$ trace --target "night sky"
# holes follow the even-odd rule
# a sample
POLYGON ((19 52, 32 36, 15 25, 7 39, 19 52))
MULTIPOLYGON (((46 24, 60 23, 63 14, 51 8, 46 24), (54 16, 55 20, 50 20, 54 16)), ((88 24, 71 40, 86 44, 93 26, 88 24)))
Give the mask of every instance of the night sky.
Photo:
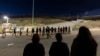
POLYGON ((17 16, 28 15, 32 15, 32 7, 33 3, 32 0, 0 0, 0 14, 2 14, 12 16, 17 16))
MULTIPOLYGON (((100 0, 34 0, 34 15, 47 16, 74 16, 78 15, 82 16, 83 15, 91 15, 89 16, 96 15, 100 15, 100 0)), ((9 16, 24 15, 32 15, 32 12, 33 0, 0 0, 0 14, 11 15, 9 16)))
POLYGON ((50 16, 73 16, 80 15, 81 16, 85 15, 88 16, 86 15, 91 16, 96 15, 100 15, 100 0, 34 0, 34 15, 39 16, 37 15, 50 16))

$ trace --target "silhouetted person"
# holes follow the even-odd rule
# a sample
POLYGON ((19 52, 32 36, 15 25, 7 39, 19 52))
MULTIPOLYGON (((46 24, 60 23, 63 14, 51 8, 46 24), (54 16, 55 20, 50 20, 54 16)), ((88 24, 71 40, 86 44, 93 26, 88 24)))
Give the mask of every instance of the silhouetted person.
POLYGON ((50 27, 48 25, 46 28, 47 39, 49 39, 51 37, 50 34, 50 27))
POLYGON ((63 35, 65 31, 65 29, 64 25, 62 29, 63 35))
POLYGON ((67 25, 65 28, 65 32, 67 32, 67 25))
POLYGON ((45 27, 43 27, 42 30, 42 34, 44 37, 45 31, 45 27))
POLYGON ((39 34, 41 34, 41 27, 39 27, 39 34))
POLYGON ((37 26, 36 30, 36 34, 38 34, 39 30, 37 26))
POLYGON ((33 36, 35 30, 34 29, 33 27, 31 31, 32 33, 33 36))
POLYGON ((62 36, 59 32, 58 34, 57 32, 56 37, 57 42, 53 42, 49 51, 49 56, 69 56, 69 50, 67 44, 66 45, 63 41, 62 43, 62 36))
POLYGON ((96 51, 97 47, 97 44, 95 40, 93 38, 91 34, 91 33, 87 27, 83 26, 79 28, 79 32, 77 36, 74 40, 71 47, 71 56, 96 56, 96 53, 97 49, 96 51))
POLYGON ((2 32, 3 31, 2 37, 3 35, 3 37, 6 36, 6 28, 3 28, 2 32))
POLYGON ((51 34, 53 34, 54 30, 53 29, 55 28, 51 27, 51 34))
POLYGON ((26 36, 28 36, 29 30, 29 28, 27 28, 26 31, 26 36))
POLYGON ((57 30, 56 28, 52 29, 54 30, 54 34, 55 32, 56 34, 57 30))
POLYGON ((27 44, 24 49, 23 56, 45 56, 45 52, 44 47, 41 43, 38 42, 40 42, 40 38, 38 34, 34 34, 32 39, 32 43, 27 44))
POLYGON ((22 28, 20 28, 20 33, 19 31, 20 34, 18 35, 22 36, 22 28))
POLYGON ((62 33, 63 32, 63 28, 61 27, 60 29, 60 33, 62 33))
POLYGON ((60 27, 58 27, 58 32, 60 32, 60 27))
POLYGON ((16 27, 14 27, 13 31, 13 35, 17 36, 16 35, 16 27))

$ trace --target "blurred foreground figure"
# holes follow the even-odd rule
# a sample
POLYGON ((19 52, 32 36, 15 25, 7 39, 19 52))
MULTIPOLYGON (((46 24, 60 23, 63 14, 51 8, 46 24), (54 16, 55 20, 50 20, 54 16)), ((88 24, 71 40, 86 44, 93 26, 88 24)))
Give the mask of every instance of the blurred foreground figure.
POLYGON ((77 36, 74 40, 71 47, 71 56, 96 56, 97 47, 97 43, 96 42, 93 38, 91 34, 91 33, 87 27, 83 26, 79 28, 79 32, 77 36))
POLYGON ((49 56, 69 56, 69 51, 68 47, 66 43, 62 42, 62 36, 59 32, 58 34, 57 32, 56 37, 57 42, 53 42, 50 49, 49 54, 49 56))
POLYGON ((34 34, 32 39, 32 43, 27 44, 24 49, 23 56, 45 56, 45 53, 43 45, 40 43, 39 44, 40 38, 41 37, 37 34, 34 34))

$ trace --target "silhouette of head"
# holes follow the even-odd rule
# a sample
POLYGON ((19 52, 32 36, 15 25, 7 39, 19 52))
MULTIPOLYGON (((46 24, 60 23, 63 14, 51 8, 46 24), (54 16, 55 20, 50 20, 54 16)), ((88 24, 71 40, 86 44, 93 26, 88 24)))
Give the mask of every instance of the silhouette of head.
POLYGON ((61 33, 57 33, 56 36, 56 38, 57 42, 61 42, 62 41, 62 37, 61 33))
POLYGON ((88 38, 86 37, 91 37, 91 33, 87 27, 83 26, 82 25, 79 29, 79 31, 78 36, 81 37, 86 38, 84 37, 88 38))
POLYGON ((38 34, 34 34, 32 38, 32 42, 36 44, 38 44, 40 40, 40 36, 38 34))

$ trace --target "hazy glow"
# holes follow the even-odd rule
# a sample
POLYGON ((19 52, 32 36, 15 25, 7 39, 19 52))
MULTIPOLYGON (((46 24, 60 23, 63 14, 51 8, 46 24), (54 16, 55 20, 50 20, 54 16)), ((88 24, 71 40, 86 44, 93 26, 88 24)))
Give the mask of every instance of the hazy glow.
POLYGON ((9 19, 9 17, 7 16, 3 16, 4 19, 9 19))

